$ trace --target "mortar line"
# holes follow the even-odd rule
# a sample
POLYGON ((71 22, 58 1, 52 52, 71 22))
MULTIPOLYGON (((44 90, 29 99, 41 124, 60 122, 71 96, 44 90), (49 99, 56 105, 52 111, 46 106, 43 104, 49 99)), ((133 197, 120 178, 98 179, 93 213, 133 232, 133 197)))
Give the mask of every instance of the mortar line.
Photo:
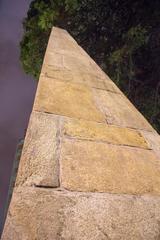
POLYGON ((114 146, 121 146, 134 148, 138 149, 142 149, 152 151, 153 149, 149 146, 145 148, 146 147, 137 146, 126 144, 114 143, 104 140, 91 139, 90 137, 90 139, 71 136, 66 134, 65 133, 64 138, 72 140, 72 139, 74 140, 83 141, 102 143, 114 146))
POLYGON ((14 188, 16 191, 16 189, 25 188, 23 187, 30 189, 35 188, 39 189, 38 188, 46 190, 51 191, 51 193, 55 192, 56 193, 65 194, 71 195, 75 194, 79 195, 81 194, 94 196, 95 195, 110 195, 120 197, 122 196, 127 197, 137 198, 146 197, 156 198, 160 198, 160 195, 159 195, 155 193, 146 193, 136 194, 120 192, 118 193, 111 192, 97 191, 91 192, 93 191, 84 191, 68 189, 64 187, 56 187, 40 186, 34 185, 32 186, 19 186, 14 188))
POLYGON ((99 124, 106 124, 108 126, 113 126, 117 127, 122 128, 132 129, 138 131, 145 131, 151 133, 155 133, 153 134, 157 133, 155 129, 152 130, 133 127, 127 126, 117 125, 119 124, 115 125, 117 124, 106 123, 106 119, 103 123, 103 121, 87 120, 89 119, 79 118, 73 117, 65 115, 61 115, 56 113, 46 111, 42 111, 37 109, 33 109, 32 112, 36 112, 44 114, 49 114, 61 117, 80 120, 91 122, 93 122, 99 124))

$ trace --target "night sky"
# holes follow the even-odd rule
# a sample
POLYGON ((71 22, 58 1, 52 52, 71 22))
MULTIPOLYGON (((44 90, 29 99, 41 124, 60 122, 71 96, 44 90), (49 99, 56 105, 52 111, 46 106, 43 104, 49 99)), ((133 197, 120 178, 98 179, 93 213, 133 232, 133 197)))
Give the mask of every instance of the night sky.
POLYGON ((29 117, 32 107, 35 92, 36 88, 36 82, 30 77, 25 74, 20 64, 19 57, 19 42, 21 39, 23 34, 22 21, 25 16, 31 0, 0 0, 0 218, 2 222, 2 215, 6 199, 11 171, 16 149, 17 142, 23 137, 25 131, 24 130, 27 126, 29 117))

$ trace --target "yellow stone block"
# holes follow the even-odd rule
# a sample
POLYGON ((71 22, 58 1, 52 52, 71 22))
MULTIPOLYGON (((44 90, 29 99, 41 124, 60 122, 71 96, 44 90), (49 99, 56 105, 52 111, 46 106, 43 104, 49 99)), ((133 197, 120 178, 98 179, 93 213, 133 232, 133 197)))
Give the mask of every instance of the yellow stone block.
POLYGON ((77 45, 78 47, 78 45, 75 39, 69 34, 68 33, 66 30, 55 27, 53 27, 53 31, 52 29, 50 37, 49 39, 49 43, 51 41, 53 41, 53 46, 55 41, 61 43, 62 43, 61 46, 61 48, 65 48, 67 47, 66 44, 67 46, 66 41, 67 43, 69 42, 77 45))
POLYGON ((78 75, 82 75, 82 76, 84 80, 84 82, 87 82, 90 87, 92 87, 100 89, 106 90, 120 94, 121 94, 121 92, 115 84, 111 81, 107 75, 106 76, 104 79, 99 72, 95 72, 95 75, 90 73, 83 73, 78 75))
POLYGON ((38 89, 34 106, 34 109, 40 111, 44 112, 48 112, 64 116, 95 121, 100 122, 105 122, 105 118, 103 114, 98 110, 95 104, 92 94, 91 89, 81 84, 66 83, 62 81, 55 81, 55 79, 47 78, 41 78, 38 89))
POLYGON ((75 54, 69 54, 63 50, 59 51, 55 51, 47 52, 46 53, 44 60, 44 64, 55 67, 59 67, 61 70, 62 71, 64 69, 72 71, 77 71, 88 72, 92 73, 94 71, 94 67, 91 63, 89 58, 80 54, 81 53, 75 54))
POLYGON ((71 50, 71 52, 75 52, 74 51, 78 53, 79 52, 80 54, 80 51, 78 45, 75 40, 71 40, 71 38, 67 37, 65 36, 67 35, 60 37, 62 38, 57 37, 51 38, 50 39, 48 43, 48 47, 50 51, 51 52, 55 50, 59 51, 64 50, 62 51, 67 51, 71 50))
POLYGON ((50 65, 48 66, 53 66, 55 68, 60 68, 61 70, 62 72, 64 68, 63 59, 64 58, 62 54, 56 53, 53 54, 49 52, 47 52, 44 59, 44 63, 50 65))
POLYGON ((143 137, 144 137, 151 149, 153 149, 153 151, 158 155, 156 156, 160 156, 160 135, 155 131, 156 132, 152 132, 141 130, 141 133, 143 137))
POLYGON ((80 55, 82 55, 86 57, 86 59, 88 59, 93 62, 92 58, 85 52, 83 48, 80 47, 76 41, 71 35, 67 33, 67 31, 59 29, 54 27, 53 31, 52 31, 50 36, 48 45, 47 50, 51 52, 54 51, 63 52, 70 55, 75 54, 75 56, 80 55))
POLYGON ((64 66, 65 68, 72 71, 76 70, 84 72, 88 72, 92 73, 94 71, 94 67, 89 60, 90 59, 79 55, 78 57, 68 56, 70 55, 64 55, 64 62, 63 60, 64 66))
POLYGON ((105 143, 101 143, 88 141, 77 141, 73 139, 67 139, 62 143, 61 154, 61 186, 72 191, 101 192, 131 194, 146 194, 144 193, 160 195, 160 161, 155 155, 152 150, 148 150, 137 148, 122 146, 118 146, 105 143))
POLYGON ((64 133, 65 135, 77 138, 83 139, 94 140, 105 141, 109 143, 122 145, 135 146, 142 148, 148 148, 148 146, 145 140, 139 132, 135 130, 127 128, 122 128, 105 124, 98 123, 89 121, 70 119, 66 119, 65 121, 64 128, 64 133))
POLYGON ((107 122, 110 124, 116 125, 124 127, 128 127, 141 129, 145 129, 151 131, 155 131, 152 127, 143 116, 133 105, 122 93, 118 95, 114 93, 102 90, 94 89, 95 97, 99 106, 99 108, 103 111, 106 116, 107 122))
POLYGON ((52 78, 58 81, 63 81, 67 82, 80 83, 90 87, 107 90, 112 92, 119 93, 117 94, 121 93, 117 86, 106 76, 106 78, 101 78, 101 75, 98 73, 90 73, 79 71, 78 70, 72 71, 65 69, 62 70, 61 68, 51 66, 47 65, 44 64, 42 70, 41 76, 44 77, 52 78))

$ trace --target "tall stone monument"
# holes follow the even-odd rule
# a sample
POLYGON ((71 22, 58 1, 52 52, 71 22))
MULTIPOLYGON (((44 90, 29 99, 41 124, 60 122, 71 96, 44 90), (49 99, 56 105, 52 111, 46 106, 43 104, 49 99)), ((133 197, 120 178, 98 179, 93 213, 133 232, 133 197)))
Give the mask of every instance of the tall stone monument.
POLYGON ((51 34, 45 56, 34 104, 29 123, 12 198, 8 212, 2 237, 3 240, 156 240, 160 239, 160 137, 152 127, 110 79, 64 29, 53 28, 51 34))

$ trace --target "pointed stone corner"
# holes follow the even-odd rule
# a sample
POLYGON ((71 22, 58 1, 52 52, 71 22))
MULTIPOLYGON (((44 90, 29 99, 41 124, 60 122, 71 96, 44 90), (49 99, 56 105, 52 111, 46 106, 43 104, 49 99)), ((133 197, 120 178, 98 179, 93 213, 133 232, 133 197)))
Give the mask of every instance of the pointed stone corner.
POLYGON ((118 239, 127 240, 152 240, 159 239, 160 233, 160 137, 152 127, 110 79, 66 31, 54 27, 51 33, 42 68, 33 109, 29 123, 12 198, 8 212, 3 233, 2 240, 44 240, 57 240, 61 239, 88 240, 118 239))

